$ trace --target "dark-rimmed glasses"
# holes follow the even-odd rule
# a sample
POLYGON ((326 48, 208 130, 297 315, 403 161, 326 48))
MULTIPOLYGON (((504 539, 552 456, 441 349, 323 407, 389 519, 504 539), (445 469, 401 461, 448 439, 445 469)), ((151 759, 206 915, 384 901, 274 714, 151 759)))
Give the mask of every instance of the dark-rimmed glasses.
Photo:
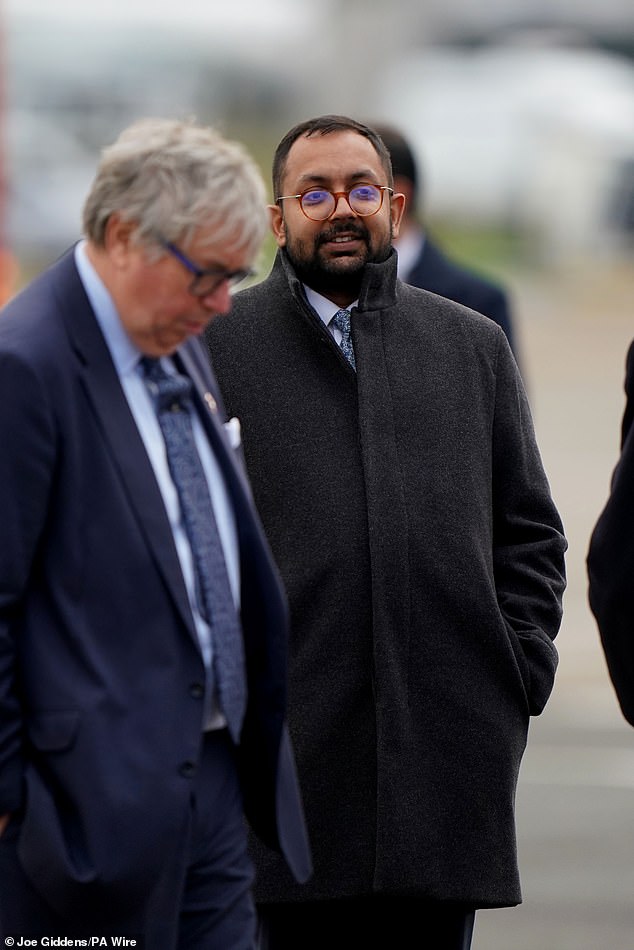
POLYGON ((305 216, 314 221, 324 221, 330 218, 335 212, 340 198, 345 198, 351 210, 359 216, 370 216, 375 214, 382 208, 384 192, 394 193, 390 186, 378 186, 368 183, 361 183, 354 186, 347 191, 333 192, 323 188, 311 188, 299 194, 277 197, 276 202, 291 199, 297 199, 305 216))
POLYGON ((250 269, 245 269, 230 271, 220 267, 200 268, 192 261, 172 242, 161 240, 161 245, 195 275, 188 288, 189 293, 197 297, 202 297, 214 293, 223 282, 227 281, 232 289, 242 282, 255 273, 250 269))

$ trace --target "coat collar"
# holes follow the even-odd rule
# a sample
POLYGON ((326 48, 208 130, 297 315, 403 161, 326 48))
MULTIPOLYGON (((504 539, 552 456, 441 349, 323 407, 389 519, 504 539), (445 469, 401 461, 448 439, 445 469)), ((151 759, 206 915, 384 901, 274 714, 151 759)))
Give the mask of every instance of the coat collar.
MULTIPOLYGON (((362 312, 367 311, 378 311, 386 309, 396 304, 397 269, 397 256, 393 247, 387 259, 380 263, 372 263, 366 264, 359 296, 358 310, 362 312)), ((301 300, 305 307, 305 299, 301 283, 286 252, 281 248, 277 254, 273 271, 285 275, 293 295, 297 300, 301 300)))

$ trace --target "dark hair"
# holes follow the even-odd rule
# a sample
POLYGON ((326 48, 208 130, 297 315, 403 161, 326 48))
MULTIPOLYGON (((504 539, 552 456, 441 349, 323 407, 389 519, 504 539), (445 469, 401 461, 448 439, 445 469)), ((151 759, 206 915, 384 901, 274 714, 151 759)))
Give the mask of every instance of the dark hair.
POLYGON ((374 129, 346 116, 334 115, 325 115, 299 123, 287 132, 278 145, 273 160, 272 175, 274 199, 279 196, 286 165, 288 155, 293 144, 302 136, 310 137, 315 134, 327 135, 335 132, 348 131, 356 132, 369 140, 377 153, 387 177, 387 183, 391 187, 393 183, 392 168, 389 153, 381 138, 374 129))
POLYGON ((373 127, 381 138, 390 154, 393 174, 395 176, 402 176, 412 183, 414 191, 414 197, 416 198, 419 186, 419 172, 413 151, 405 137, 393 127, 385 125, 378 124, 373 127))

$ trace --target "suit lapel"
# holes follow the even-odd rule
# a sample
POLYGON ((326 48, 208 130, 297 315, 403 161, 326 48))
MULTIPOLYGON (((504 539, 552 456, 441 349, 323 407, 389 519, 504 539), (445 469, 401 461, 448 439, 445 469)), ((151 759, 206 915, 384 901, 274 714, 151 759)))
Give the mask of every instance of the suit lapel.
POLYGON ((264 571, 268 577, 268 583, 272 583, 269 557, 260 523, 253 503, 250 485, 248 481, 242 455, 242 449, 234 449, 230 444, 223 425, 226 414, 220 393, 208 362, 195 341, 190 341, 179 349, 175 357, 176 365, 190 377, 194 385, 194 396, 201 420, 222 473, 233 505, 239 544, 241 568, 241 583, 244 584, 246 577, 252 577, 257 562, 257 572, 264 571))
MULTIPOLYGON (((80 377, 91 406, 111 449, 111 454, 154 561, 191 636, 198 642, 181 568, 160 490, 142 440, 131 413, 108 349, 80 280, 71 255, 59 264, 63 318, 80 365, 80 377)), ((224 477, 234 506, 243 567, 250 563, 256 551, 264 552, 263 540, 252 504, 250 487, 244 470, 222 427, 226 414, 221 396, 205 355, 197 341, 191 340, 182 345, 173 357, 176 365, 191 378, 194 385, 194 395, 201 420, 224 477)))
POLYGON ((174 358, 176 363, 192 380, 194 387, 194 396, 202 422, 226 481, 234 503, 243 508, 246 501, 250 509, 251 494, 243 466, 237 462, 237 452, 231 446, 224 430, 224 422, 226 414, 220 393, 208 366, 199 358, 192 342, 181 347, 174 358))
POLYGON ((197 641, 190 606, 172 533, 156 478, 122 388, 108 349, 73 264, 70 288, 64 290, 70 302, 64 309, 64 319, 80 364, 80 378, 97 421, 111 449, 111 455, 147 543, 148 549, 172 596, 176 607, 191 634, 197 641))

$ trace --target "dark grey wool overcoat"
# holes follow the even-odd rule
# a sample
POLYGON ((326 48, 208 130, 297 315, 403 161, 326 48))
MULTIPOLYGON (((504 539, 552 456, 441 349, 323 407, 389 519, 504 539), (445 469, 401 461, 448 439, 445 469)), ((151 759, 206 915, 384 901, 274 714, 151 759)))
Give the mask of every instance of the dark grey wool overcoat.
POLYGON ((351 326, 358 373, 349 368, 338 346, 310 306, 284 252, 280 252, 269 278, 235 297, 231 314, 212 323, 208 335, 211 358, 230 412, 241 420, 247 464, 258 508, 289 595, 291 614, 289 715, 316 868, 309 885, 295 885, 278 857, 256 846, 257 898, 263 901, 318 899, 381 892, 469 902, 478 907, 512 905, 520 901, 513 801, 531 713, 540 713, 551 691, 558 659, 553 641, 560 625, 566 543, 541 462, 525 393, 504 333, 495 323, 453 302, 397 281, 395 253, 385 263, 368 265, 351 326))

